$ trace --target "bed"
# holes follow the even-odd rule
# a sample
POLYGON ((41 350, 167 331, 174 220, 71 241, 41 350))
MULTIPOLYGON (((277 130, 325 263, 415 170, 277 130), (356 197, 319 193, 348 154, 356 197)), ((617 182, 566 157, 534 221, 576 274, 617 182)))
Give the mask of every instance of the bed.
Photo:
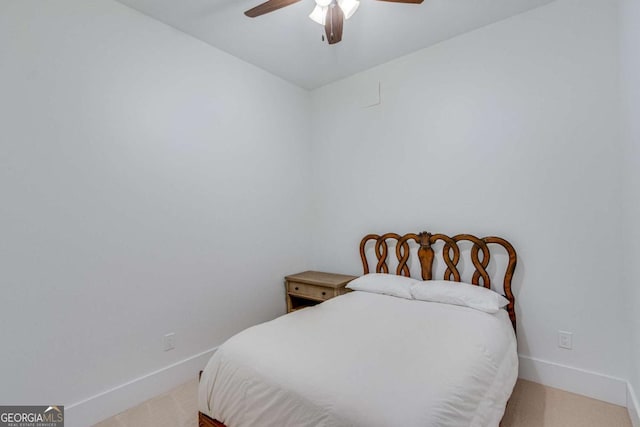
POLYGON ((406 426, 498 426, 517 378, 518 365, 515 334, 515 299, 511 290, 511 283, 516 264, 516 254, 511 244, 499 237, 480 238, 466 234, 452 236, 425 233, 400 235, 393 233, 365 236, 359 244, 364 273, 370 273, 369 264, 375 264, 375 272, 409 277, 413 273, 425 280, 432 280, 437 272, 446 280, 456 282, 465 281, 497 291, 508 300, 508 306, 493 315, 462 306, 407 299, 373 293, 355 291, 248 329, 232 337, 216 351, 202 374, 199 389, 199 425, 208 427, 285 426, 365 426, 369 427, 406 426), (493 257, 504 265, 501 283, 491 284, 498 270, 491 264, 493 247, 501 248, 503 256, 493 257), (464 244, 468 247, 468 259, 463 260, 464 244))

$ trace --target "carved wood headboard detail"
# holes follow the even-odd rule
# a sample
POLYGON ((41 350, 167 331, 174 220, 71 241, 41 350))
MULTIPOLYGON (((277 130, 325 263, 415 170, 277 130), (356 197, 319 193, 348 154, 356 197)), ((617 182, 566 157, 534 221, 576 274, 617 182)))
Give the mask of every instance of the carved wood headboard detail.
POLYGON ((398 263, 395 274, 410 277, 410 270, 407 264, 410 254, 409 241, 413 240, 419 245, 418 256, 420 261, 422 280, 433 280, 433 262, 435 254, 432 246, 439 240, 443 241, 442 258, 447 267, 443 279, 460 282, 461 275, 457 267, 460 260, 460 249, 457 243, 461 241, 467 241, 473 243, 470 252, 471 261, 475 269, 472 278, 472 284, 491 289, 491 279, 487 269, 491 256, 491 252, 488 245, 495 244, 502 246, 508 254, 508 260, 503 281, 503 294, 509 301, 507 308, 508 313, 515 331, 516 326, 515 299, 511 289, 511 283, 517 261, 517 255, 512 245, 504 239, 497 237, 487 237, 481 238, 468 234, 461 234, 451 237, 441 234, 432 234, 428 232, 422 232, 418 234, 412 233, 401 236, 395 233, 387 233, 382 235, 370 234, 364 237, 360 244, 360 254, 363 265, 364 274, 369 274, 369 266, 366 255, 366 244, 373 239, 375 243, 374 251, 377 259, 376 273, 389 273, 389 267, 387 263, 389 252, 388 240, 397 240, 395 252, 398 263))

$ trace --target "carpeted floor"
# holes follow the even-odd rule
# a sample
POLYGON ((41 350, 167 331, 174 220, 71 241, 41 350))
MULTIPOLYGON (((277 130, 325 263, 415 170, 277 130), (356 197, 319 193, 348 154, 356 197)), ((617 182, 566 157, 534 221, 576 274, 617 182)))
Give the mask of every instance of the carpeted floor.
MULTIPOLYGON (((501 426, 503 427, 631 427, 631 423, 625 408, 574 394, 551 388, 527 381, 519 380, 516 386, 501 426)), ((179 387, 166 394, 161 395, 96 425, 96 427, 197 427, 197 381, 194 380, 179 387)))
POLYGON ((504 427, 631 427, 631 422, 626 408, 527 381, 519 380, 510 399, 502 425, 504 427))

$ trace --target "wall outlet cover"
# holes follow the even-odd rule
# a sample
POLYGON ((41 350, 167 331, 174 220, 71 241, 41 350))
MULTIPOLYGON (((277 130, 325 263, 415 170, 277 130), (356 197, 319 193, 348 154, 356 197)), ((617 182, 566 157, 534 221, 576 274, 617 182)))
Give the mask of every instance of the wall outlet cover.
POLYGON ((565 331, 558 331, 558 346, 561 348, 572 350, 572 337, 573 333, 565 331))
POLYGON ((164 351, 169 351, 175 348, 175 333, 169 333, 163 336, 163 345, 164 351))

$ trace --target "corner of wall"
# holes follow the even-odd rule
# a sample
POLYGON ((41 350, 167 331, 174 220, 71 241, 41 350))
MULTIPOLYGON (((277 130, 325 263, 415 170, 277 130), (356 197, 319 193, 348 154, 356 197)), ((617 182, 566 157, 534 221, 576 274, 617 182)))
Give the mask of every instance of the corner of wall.
POLYGON ((633 427, 640 427, 640 406, 633 388, 632 384, 628 382, 627 387, 627 408, 633 427))

